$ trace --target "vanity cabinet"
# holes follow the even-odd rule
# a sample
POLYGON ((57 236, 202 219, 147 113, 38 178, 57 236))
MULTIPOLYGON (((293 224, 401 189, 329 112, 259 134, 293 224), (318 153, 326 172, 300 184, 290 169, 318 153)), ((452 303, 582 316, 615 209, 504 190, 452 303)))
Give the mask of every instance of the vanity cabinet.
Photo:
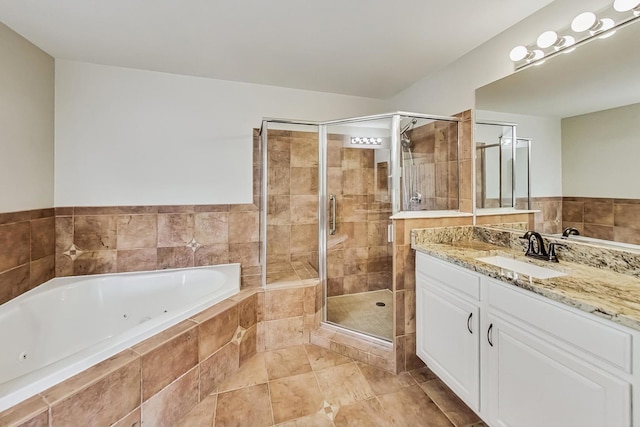
POLYGON ((480 409, 480 354, 479 339, 480 327, 479 314, 479 279, 474 276, 450 266, 434 264, 430 266, 424 259, 418 258, 416 282, 416 323, 422 327, 417 330, 416 343, 416 354, 476 412, 480 409), (478 296, 459 290, 468 287, 469 291, 476 288, 478 296))
POLYGON ((639 334, 628 329, 540 296, 418 252, 416 258, 416 285, 417 355, 464 401, 492 427, 523 426, 632 426, 632 385, 638 381, 633 374, 633 345, 639 334), (469 327, 466 323, 471 313, 469 327))

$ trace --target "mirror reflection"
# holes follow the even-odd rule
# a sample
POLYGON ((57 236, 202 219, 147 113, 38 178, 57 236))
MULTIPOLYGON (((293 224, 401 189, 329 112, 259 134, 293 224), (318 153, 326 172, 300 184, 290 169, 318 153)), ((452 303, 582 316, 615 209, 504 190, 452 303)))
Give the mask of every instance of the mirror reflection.
POLYGON ((640 86, 637 79, 640 74, 640 58, 635 47, 640 37, 640 25, 635 21, 606 39, 596 39, 579 47, 569 54, 558 55, 539 66, 530 67, 476 90, 476 119, 480 121, 508 121, 517 123, 517 134, 531 137, 531 208, 542 210, 536 217, 536 231, 559 235, 567 226, 578 229, 582 237, 636 244, 640 244, 640 188, 637 184, 639 175, 637 161, 640 157, 640 86))
POLYGON ((476 208, 481 209, 512 208, 519 209, 529 209, 529 155, 530 139, 517 137, 515 124, 487 123, 476 123, 475 127, 476 171, 476 208))

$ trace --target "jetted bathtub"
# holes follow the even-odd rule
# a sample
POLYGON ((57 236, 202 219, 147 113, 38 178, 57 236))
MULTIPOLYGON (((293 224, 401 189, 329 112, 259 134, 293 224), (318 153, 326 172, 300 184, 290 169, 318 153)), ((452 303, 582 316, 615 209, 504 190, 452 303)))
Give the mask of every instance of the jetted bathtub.
POLYGON ((132 273, 125 273, 55 278, 0 306, 0 412, 146 339, 239 292, 240 284, 240 263, 214 266, 132 273))

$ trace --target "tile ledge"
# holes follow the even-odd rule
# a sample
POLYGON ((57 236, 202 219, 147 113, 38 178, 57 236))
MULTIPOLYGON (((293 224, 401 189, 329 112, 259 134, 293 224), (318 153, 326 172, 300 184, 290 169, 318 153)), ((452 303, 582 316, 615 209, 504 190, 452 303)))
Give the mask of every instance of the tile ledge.
POLYGON ((530 209, 525 209, 521 210, 510 208, 488 208, 486 209, 480 209, 476 210, 476 216, 481 216, 504 215, 513 215, 522 214, 537 213, 541 212, 540 210, 530 209))
POLYGON ((390 219, 406 219, 429 218, 437 218, 460 217, 472 217, 474 214, 465 212, 444 210, 438 210, 436 211, 405 211, 399 212, 391 216, 390 219))

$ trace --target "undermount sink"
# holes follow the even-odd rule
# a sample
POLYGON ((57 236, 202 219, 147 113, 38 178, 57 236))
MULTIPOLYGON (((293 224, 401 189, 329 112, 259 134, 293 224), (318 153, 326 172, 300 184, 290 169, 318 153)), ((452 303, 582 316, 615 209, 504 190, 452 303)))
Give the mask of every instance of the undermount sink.
POLYGON ((476 258, 476 260, 496 266, 504 269, 535 278, 542 279, 546 279, 563 276, 568 274, 554 269, 542 267, 502 256, 489 256, 485 257, 476 258))

